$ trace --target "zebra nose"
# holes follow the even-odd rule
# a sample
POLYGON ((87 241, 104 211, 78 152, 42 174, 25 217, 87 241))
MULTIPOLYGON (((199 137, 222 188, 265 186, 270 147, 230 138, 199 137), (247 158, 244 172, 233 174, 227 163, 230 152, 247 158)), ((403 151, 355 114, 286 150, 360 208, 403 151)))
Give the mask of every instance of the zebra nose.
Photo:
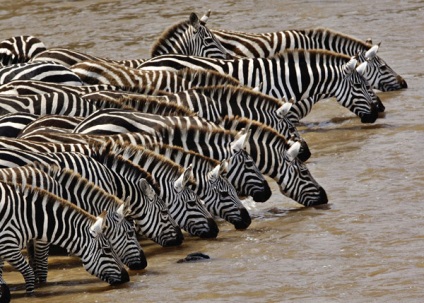
POLYGON ((264 202, 268 200, 271 197, 272 193, 271 188, 270 190, 269 184, 265 181, 263 184, 264 189, 262 191, 258 191, 253 194, 252 197, 255 202, 264 202))
POLYGON ((130 281, 129 275, 127 271, 123 268, 121 270, 121 279, 119 280, 115 280, 110 283, 112 285, 116 285, 128 282, 130 281))
POLYGON ((212 218, 208 218, 207 221, 208 221, 209 231, 207 232, 205 232, 200 235, 201 238, 216 238, 219 232, 219 229, 216 223, 212 218))
POLYGON ((407 88, 408 86, 406 82, 402 77, 398 75, 397 78, 398 83, 401 85, 401 88, 407 88))
POLYGON ((147 260, 145 255, 143 251, 141 249, 140 254, 140 258, 139 262, 134 262, 130 264, 129 265, 129 269, 132 270, 141 270, 147 267, 147 260))
POLYGON ((241 219, 234 223, 235 228, 238 230, 246 229, 251 223, 251 219, 250 215, 246 209, 244 208, 239 209, 239 210, 241 214, 241 219))
POLYGON ((371 105, 371 112, 366 114, 363 114, 361 117, 361 122, 364 123, 374 123, 378 117, 378 112, 377 107, 373 102, 371 105))
POLYGON ((163 246, 166 247, 177 246, 181 245, 184 239, 184 237, 180 228, 178 227, 176 227, 176 235, 175 237, 164 242, 163 246))
POLYGON ((9 288, 6 284, 0 284, 0 302, 2 302, 9 303, 11 299, 11 296, 9 288))
POLYGON ((317 202, 315 203, 314 204, 314 205, 327 204, 328 202, 328 198, 325 190, 321 187, 320 186, 319 193, 319 198, 317 202))
POLYGON ((311 154, 310 150, 306 141, 302 140, 301 143, 301 147, 298 155, 298 159, 303 162, 307 161, 310 158, 311 154))

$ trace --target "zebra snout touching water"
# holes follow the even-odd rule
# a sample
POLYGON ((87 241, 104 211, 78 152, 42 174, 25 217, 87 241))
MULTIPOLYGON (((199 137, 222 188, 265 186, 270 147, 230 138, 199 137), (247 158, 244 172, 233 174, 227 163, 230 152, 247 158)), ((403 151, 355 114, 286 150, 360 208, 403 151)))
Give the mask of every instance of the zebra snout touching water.
POLYGON ((7 261, 15 268, 21 272, 25 280, 26 291, 31 294, 34 290, 35 278, 33 270, 22 255, 21 251, 31 239, 46 241, 64 248, 73 254, 81 258, 84 268, 91 274, 112 285, 128 282, 130 277, 112 247, 109 240, 104 234, 105 225, 102 217, 94 217, 71 203, 43 190, 22 185, 0 182, 0 191, 1 195, 0 206, 0 253, 1 259, 7 261))

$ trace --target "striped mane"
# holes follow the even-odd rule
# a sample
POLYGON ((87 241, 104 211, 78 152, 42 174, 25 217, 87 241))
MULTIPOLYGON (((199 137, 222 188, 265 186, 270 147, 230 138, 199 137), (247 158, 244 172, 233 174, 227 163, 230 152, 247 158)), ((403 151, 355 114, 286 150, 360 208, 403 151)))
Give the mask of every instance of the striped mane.
POLYGON ((195 81, 204 80, 201 82, 207 83, 207 85, 227 85, 240 86, 240 83, 237 79, 226 74, 221 73, 214 70, 208 69, 200 69, 184 68, 177 71, 177 75, 190 82, 195 81), (204 81, 208 78, 208 82, 204 81))
POLYGON ((181 21, 171 26, 164 30, 154 43, 151 49, 150 53, 153 58, 154 55, 160 46, 164 44, 165 41, 169 40, 169 38, 173 37, 176 32, 179 31, 184 31, 188 29, 190 25, 190 21, 188 20, 184 20, 186 21, 181 21))
POLYGON ((338 40, 349 40, 356 44, 360 45, 363 48, 367 50, 371 48, 373 46, 361 40, 346 34, 332 30, 328 28, 319 27, 309 30, 303 30, 300 32, 313 32, 318 34, 319 35, 327 37, 333 36, 334 37, 338 40))
POLYGON ((271 57, 271 59, 277 59, 284 58, 285 55, 288 55, 292 57, 296 55, 299 57, 298 61, 302 62, 304 60, 308 61, 307 55, 311 58, 317 60, 321 57, 331 58, 338 64, 342 65, 348 62, 352 58, 347 55, 342 54, 327 50, 321 49, 306 50, 304 49, 297 49, 293 50, 285 50, 276 54, 275 56, 271 57))
POLYGON ((47 204, 59 204, 59 207, 64 208, 68 208, 79 213, 84 216, 89 218, 93 224, 96 222, 96 217, 90 214, 81 208, 66 200, 47 191, 41 188, 28 186, 29 185, 22 186, 22 184, 16 184, 8 182, 2 182, 10 185, 16 188, 16 190, 22 192, 23 195, 27 195, 29 194, 35 196, 35 195, 43 199, 46 199, 47 204))
MULTIPOLYGON (((121 157, 125 158, 144 159, 146 164, 156 165, 156 163, 164 163, 168 172, 177 177, 183 173, 184 169, 172 161, 167 158, 148 149, 143 147, 131 144, 122 144, 110 141, 106 145, 110 152, 122 155, 121 157)), ((150 184, 157 184, 149 173, 151 179, 146 178, 150 184), (152 182, 154 183, 150 183, 150 179, 152 182)), ((189 181, 193 184, 195 184, 195 180, 193 179, 189 181)))

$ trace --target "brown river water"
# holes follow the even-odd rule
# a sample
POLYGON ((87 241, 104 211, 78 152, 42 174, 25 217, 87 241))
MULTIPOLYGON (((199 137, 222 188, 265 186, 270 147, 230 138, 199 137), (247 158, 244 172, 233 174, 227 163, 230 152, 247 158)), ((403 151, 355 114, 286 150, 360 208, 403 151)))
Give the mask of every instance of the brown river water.
POLYGON ((228 223, 219 221, 220 233, 216 240, 204 240, 188 236, 180 248, 163 248, 151 242, 141 241, 148 260, 148 267, 142 271, 130 271, 131 282, 118 287, 112 287, 87 273, 75 257, 51 257, 48 284, 38 288, 33 296, 25 296, 23 277, 6 263, 4 277, 11 289, 13 302, 291 302, 424 302, 424 157, 424 2, 416 0, 348 1, 232 1, 228 0, 166 1, 109 1, 3 0, 0 10, 0 41, 16 35, 33 35, 42 40, 47 47, 67 47, 94 55, 116 59, 148 58, 150 46, 165 28, 188 17, 192 11, 202 15, 209 9, 213 11, 207 25, 214 28, 255 32, 265 32, 296 28, 327 27, 363 39, 370 37, 376 42, 382 41, 379 55, 408 82, 408 90, 378 94, 387 108, 385 114, 372 125, 361 124, 359 119, 331 99, 319 102, 299 127, 313 152, 307 167, 328 193, 329 205, 318 208, 303 208, 280 194, 275 183, 271 183, 275 193, 268 202, 255 205, 247 201, 253 221, 246 231, 237 231, 228 223), (192 263, 177 263, 178 259, 198 250, 210 256, 209 260, 192 263))

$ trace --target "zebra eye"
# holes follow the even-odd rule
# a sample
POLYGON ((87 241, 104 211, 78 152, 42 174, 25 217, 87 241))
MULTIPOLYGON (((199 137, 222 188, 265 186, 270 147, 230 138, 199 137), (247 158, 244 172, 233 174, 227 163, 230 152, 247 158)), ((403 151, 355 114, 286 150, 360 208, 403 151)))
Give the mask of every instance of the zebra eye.
POLYGON ((186 203, 191 207, 195 207, 196 205, 196 201, 191 200, 186 203))
POLYGON ((385 64, 381 64, 379 67, 380 70, 384 70, 383 71, 387 69, 387 65, 385 64))
POLYGON ((107 254, 111 254, 112 252, 111 247, 109 246, 105 246, 104 248, 103 246, 103 251, 107 254))
POLYGON ((128 234, 128 236, 132 238, 133 236, 134 238, 134 231, 130 231, 126 234, 128 234))

